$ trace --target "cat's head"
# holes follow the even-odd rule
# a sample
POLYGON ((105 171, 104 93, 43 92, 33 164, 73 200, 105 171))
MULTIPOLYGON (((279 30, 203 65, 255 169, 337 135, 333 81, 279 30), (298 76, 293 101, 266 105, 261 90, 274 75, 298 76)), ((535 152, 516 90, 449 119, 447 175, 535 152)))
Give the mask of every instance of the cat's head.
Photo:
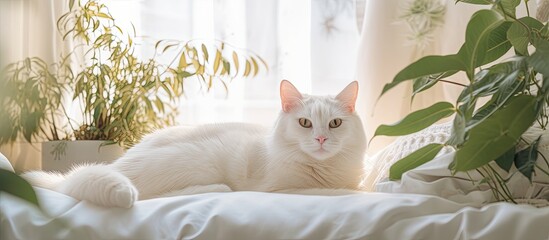
POLYGON ((355 112, 355 104, 358 92, 358 82, 354 81, 342 90, 339 94, 334 97, 330 96, 313 96, 300 93, 288 80, 282 80, 280 87, 280 94, 282 107, 282 111, 277 124, 278 135, 287 147, 299 148, 293 150, 302 152, 317 160, 324 160, 332 157, 341 152, 343 156, 348 153, 359 154, 363 152, 366 146, 366 142, 361 120, 355 112))

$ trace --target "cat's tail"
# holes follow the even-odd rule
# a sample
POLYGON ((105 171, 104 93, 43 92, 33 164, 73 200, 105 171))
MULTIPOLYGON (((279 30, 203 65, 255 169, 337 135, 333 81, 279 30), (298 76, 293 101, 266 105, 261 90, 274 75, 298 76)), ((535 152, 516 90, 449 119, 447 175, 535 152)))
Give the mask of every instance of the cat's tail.
POLYGON ((79 200, 85 200, 101 206, 130 208, 138 198, 138 191, 127 177, 115 170, 109 165, 83 165, 74 168, 66 174, 62 174, 53 172, 33 171, 22 174, 22 176, 34 186, 45 188, 63 193, 79 200))

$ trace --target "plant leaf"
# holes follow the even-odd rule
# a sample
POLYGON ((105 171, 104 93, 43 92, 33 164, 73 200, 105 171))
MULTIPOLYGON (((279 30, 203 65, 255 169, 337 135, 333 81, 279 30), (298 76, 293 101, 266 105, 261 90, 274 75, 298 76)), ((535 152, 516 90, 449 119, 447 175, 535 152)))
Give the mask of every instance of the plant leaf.
POLYGON ((222 59, 222 55, 221 51, 217 50, 216 53, 216 55, 214 61, 214 66, 213 71, 214 69, 214 74, 216 74, 218 72, 220 64, 222 59))
POLYGON ((257 76, 257 75, 259 71, 259 67, 257 62, 255 58, 251 58, 251 59, 253 66, 254 72, 253 76, 257 76))
POLYGON ((506 76, 503 74, 491 74, 489 70, 484 70, 480 72, 475 76, 475 81, 470 85, 463 90, 458 98, 457 102, 466 102, 479 98, 477 97, 487 96, 492 94, 498 90, 498 83, 506 76))
POLYGON ((509 171, 511 168, 515 159, 515 154, 516 148, 514 144, 511 148, 502 155, 495 160, 496 164, 501 168, 507 172, 509 172, 509 171))
POLYGON ((536 98, 528 95, 519 95, 510 99, 508 105, 498 110, 474 127, 470 129, 468 139, 464 144, 462 148, 457 150, 455 158, 455 170, 460 171, 466 171, 478 168, 494 160, 503 154, 510 148, 517 143, 519 138, 532 124, 536 120, 537 112, 535 108, 536 98))
POLYGON ((185 54, 185 52, 182 52, 179 60, 178 69, 181 70, 185 70, 188 65, 187 60, 185 54))
POLYGON ((205 44, 202 44, 201 47, 204 57, 205 62, 208 62, 209 60, 209 55, 207 50, 207 46, 206 48, 205 44))
POLYGON ((523 17, 517 21, 512 24, 507 33, 507 37, 517 52, 522 55, 528 56, 530 54, 528 53, 529 35, 531 30, 526 28, 522 25, 524 24, 530 28, 540 30, 543 28, 543 24, 537 20, 533 18, 529 17, 523 17), (521 25, 518 21, 523 22, 521 25))
POLYGON ((239 61, 238 56, 236 52, 237 51, 233 51, 232 55, 235 68, 236 73, 238 73, 239 67, 239 61))
POLYGON ((496 11, 483 9, 478 11, 473 15, 468 23, 466 30, 466 38, 465 42, 460 49, 457 55, 461 62, 465 63, 465 70, 470 81, 473 81, 474 71, 475 68, 483 64, 488 48, 489 38, 492 34, 493 30, 500 26, 504 21, 502 16, 498 13, 496 11))
POLYGON ((532 174, 534 171, 535 166, 538 156, 538 147, 541 136, 536 140, 530 144, 530 146, 525 149, 518 152, 515 156, 514 162, 519 172, 520 172, 532 182, 532 174))
POLYGON ((412 100, 415 95, 428 89, 435 85, 440 79, 450 76, 456 73, 458 71, 449 71, 451 72, 446 72, 433 75, 429 75, 420 77, 413 80, 413 93, 412 100))
POLYGON ((380 125, 376 130, 374 136, 384 135, 387 136, 400 136, 410 134, 421 130, 431 125, 439 120, 452 115, 456 111, 454 107, 451 103, 445 102, 439 102, 427 108, 419 110, 409 114, 400 121, 394 124, 390 125, 380 125))
POLYGON ((493 1, 489 0, 456 0, 456 4, 458 2, 468 3, 471 4, 484 5, 488 5, 493 4, 493 1))
POLYGON ((512 45, 507 37, 507 33, 512 24, 509 22, 504 22, 494 29, 490 34, 487 41, 488 41, 487 50, 485 54, 484 59, 481 65, 484 65, 492 62, 498 59, 508 52, 512 45))
POLYGON ((466 120, 464 115, 460 112, 457 112, 454 119, 452 127, 452 131, 450 136, 446 143, 447 145, 458 146, 464 143, 466 134, 465 128, 466 124, 466 120))
POLYGON ((528 64, 533 67, 536 71, 544 75, 544 77, 549 77, 549 41, 538 39, 532 43, 536 47, 536 51, 527 59, 528 64))
POLYGON ((31 203, 38 207, 40 207, 36 194, 34 190, 30 184, 22 178, 14 173, 10 171, 4 169, 0 169, 0 185, 0 192, 5 192, 17 197, 18 197, 31 203))
POLYGON ((445 56, 428 56, 424 57, 413 63, 409 65, 398 73, 394 78, 392 82, 387 84, 384 86, 380 97, 388 91, 404 81, 415 79, 420 77, 427 76, 432 74, 436 74, 453 71, 465 70, 465 65, 461 61, 456 55, 447 55, 445 56))
POLYGON ((391 166, 389 170, 389 178, 392 180, 397 180, 401 179, 403 173, 404 173, 430 161, 437 155, 444 146, 444 144, 432 143, 419 149, 407 156, 398 161, 391 166))
POLYGON ((502 13, 502 15, 503 15, 507 14, 513 16, 511 17, 516 17, 516 7, 520 4, 521 0, 496 0, 495 2, 494 9, 502 13))
POLYGON ((251 70, 251 65, 249 60, 246 60, 245 65, 245 70, 243 76, 248 76, 251 70))
POLYGON ((493 96, 491 100, 479 109, 468 124, 467 129, 472 128, 489 117, 495 112, 505 105, 510 98, 516 94, 521 88, 523 81, 518 81, 516 73, 508 75, 500 86, 498 92, 493 96))

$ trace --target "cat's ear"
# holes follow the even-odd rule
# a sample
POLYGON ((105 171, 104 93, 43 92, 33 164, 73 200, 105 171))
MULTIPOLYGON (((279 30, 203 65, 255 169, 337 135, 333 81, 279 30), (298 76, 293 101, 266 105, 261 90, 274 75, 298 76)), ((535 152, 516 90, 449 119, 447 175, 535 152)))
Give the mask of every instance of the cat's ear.
POLYGON ((292 84, 287 80, 282 80, 281 84, 280 85, 280 93, 282 108, 284 112, 288 112, 293 108, 298 105, 302 98, 302 97, 301 93, 297 90, 293 84, 292 84))
POLYGON ((342 90, 336 97, 336 99, 342 103, 343 107, 347 109, 351 113, 355 111, 355 105, 358 93, 358 83, 357 81, 353 81, 342 90))

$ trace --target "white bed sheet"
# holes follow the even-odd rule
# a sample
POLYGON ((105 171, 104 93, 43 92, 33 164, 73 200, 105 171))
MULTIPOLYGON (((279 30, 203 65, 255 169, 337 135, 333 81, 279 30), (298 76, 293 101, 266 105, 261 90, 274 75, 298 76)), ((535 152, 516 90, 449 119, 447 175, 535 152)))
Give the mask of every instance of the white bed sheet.
POLYGON ((368 193, 343 196, 312 196, 251 192, 213 193, 138 201, 133 208, 129 209, 99 207, 47 189, 36 188, 41 204, 51 218, 31 207, 25 202, 5 193, 0 193, 0 239, 7 239, 365 239, 549 239, 549 208, 537 208, 527 205, 514 205, 506 203, 494 203, 481 208, 470 207, 433 196, 408 194, 368 193))

